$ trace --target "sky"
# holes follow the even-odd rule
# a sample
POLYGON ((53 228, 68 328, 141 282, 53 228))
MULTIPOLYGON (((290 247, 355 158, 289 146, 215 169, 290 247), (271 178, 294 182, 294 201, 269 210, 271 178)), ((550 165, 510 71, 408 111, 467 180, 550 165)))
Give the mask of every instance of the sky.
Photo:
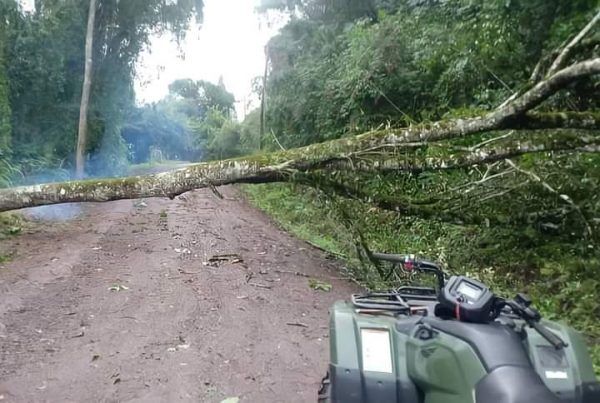
POLYGON ((281 15, 270 14, 268 19, 253 12, 260 0, 205 0, 204 19, 202 27, 195 26, 190 29, 185 40, 179 48, 170 35, 152 38, 151 48, 141 56, 137 70, 136 94, 139 104, 158 101, 168 93, 168 84, 179 78, 203 79, 216 83, 222 77, 226 88, 235 95, 238 118, 243 119, 244 113, 258 106, 258 98, 251 94, 251 83, 253 78, 263 75, 265 59, 264 48, 270 38, 275 34, 285 21, 281 15))
MULTIPOLYGON (((251 94, 251 85, 252 79, 263 74, 265 61, 264 48, 268 41, 286 21, 284 16, 272 13, 267 16, 257 14, 254 10, 261 0, 204 0, 204 21, 201 27, 193 25, 180 45, 176 44, 172 35, 152 36, 150 47, 141 56, 137 64, 136 97, 139 104, 155 102, 167 95, 169 84, 177 79, 186 78, 208 80, 216 84, 221 76, 226 88, 235 95, 238 119, 243 119, 245 112, 259 105, 257 97, 251 94)), ((32 9, 34 0, 20 0, 26 10, 32 9)))

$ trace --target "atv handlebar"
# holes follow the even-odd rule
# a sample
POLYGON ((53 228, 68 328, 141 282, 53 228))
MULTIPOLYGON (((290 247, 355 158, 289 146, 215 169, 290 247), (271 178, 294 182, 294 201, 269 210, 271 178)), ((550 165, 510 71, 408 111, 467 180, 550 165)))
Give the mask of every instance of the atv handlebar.
POLYGON ((444 286, 444 274, 440 266, 432 262, 418 259, 415 255, 410 255, 392 254, 373 252, 372 256, 374 259, 402 265, 406 271, 420 271, 433 273, 437 278, 440 291, 444 286))
POLYGON ((377 260, 385 261, 398 264, 413 264, 419 268, 432 269, 442 272, 441 268, 436 264, 432 262, 418 259, 415 255, 411 255, 389 254, 385 253, 373 252, 371 256, 377 260))
POLYGON ((387 261, 392 263, 403 264, 405 263, 408 256, 407 255, 393 254, 381 253, 377 252, 373 252, 372 255, 375 259, 383 261, 387 261))

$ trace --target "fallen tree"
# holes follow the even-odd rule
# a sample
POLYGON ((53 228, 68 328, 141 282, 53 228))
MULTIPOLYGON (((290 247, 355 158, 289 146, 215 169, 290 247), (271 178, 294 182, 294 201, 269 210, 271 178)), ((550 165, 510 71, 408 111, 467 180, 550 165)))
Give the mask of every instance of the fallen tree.
MULTIPOLYGON (((564 129, 549 132, 525 132, 515 139, 505 138, 474 148, 455 147, 445 144, 424 142, 400 144, 386 143, 366 149, 318 158, 306 149, 313 149, 317 146, 260 156, 197 164, 168 172, 150 175, 110 179, 97 179, 21 187, 0 190, 0 211, 4 211, 36 206, 74 202, 102 202, 115 200, 154 197, 165 197, 172 198, 191 190, 237 183, 264 183, 296 180, 296 175, 317 170, 321 173, 335 169, 375 172, 396 171, 415 173, 419 172, 463 168, 468 166, 489 163, 526 154, 554 151, 559 152, 578 152, 595 153, 600 152, 600 134, 595 131, 564 129)), ((376 132, 370 136, 386 136, 386 133, 376 132)))
MULTIPOLYGON (((572 40, 558 55, 545 78, 527 85, 526 89, 515 94, 496 109, 480 117, 447 120, 431 123, 415 124, 406 128, 375 131, 356 136, 274 153, 228 160, 195 164, 169 172, 143 176, 112 179, 97 179, 21 187, 0 190, 0 212, 36 206, 73 202, 94 202, 151 197, 174 197, 190 190, 236 183, 264 183, 280 181, 293 181, 301 174, 317 172, 321 175, 337 170, 353 170, 371 172, 395 171, 412 173, 425 171, 454 169, 489 163, 526 154, 545 152, 577 152, 596 153, 600 151, 600 112, 543 112, 533 110, 550 97, 573 84, 600 74, 600 57, 576 62, 559 70, 571 54, 574 45, 572 40), (453 141, 485 133, 507 131, 472 147, 458 147, 453 141)), ((598 20, 597 16, 576 38, 578 43, 598 20)))

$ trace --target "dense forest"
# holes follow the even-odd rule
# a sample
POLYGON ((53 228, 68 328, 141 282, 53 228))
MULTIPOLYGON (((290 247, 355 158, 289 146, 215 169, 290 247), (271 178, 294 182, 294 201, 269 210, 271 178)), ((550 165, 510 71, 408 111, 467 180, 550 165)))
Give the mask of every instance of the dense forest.
MULTIPOLYGON (((135 64, 152 31, 169 31, 181 39, 193 18, 201 18, 201 1, 101 1, 96 16, 93 79, 86 158, 88 175, 115 176, 126 172, 128 164, 164 159, 205 161, 250 155, 257 161, 264 152, 286 150, 340 138, 350 144, 362 133, 387 133, 414 126, 429 134, 445 122, 459 122, 488 114, 535 89, 534 85, 583 60, 597 60, 600 49, 598 2, 589 0, 264 0, 257 13, 275 9, 289 14, 289 21, 267 45, 268 65, 266 77, 257 77, 254 86, 264 105, 241 120, 234 112, 234 97, 223 84, 181 79, 171 84, 169 96, 153 105, 136 106, 133 88, 135 64)), ((370 251, 415 252, 437 258, 452 270, 483 278, 505 292, 523 289, 534 296, 545 315, 571 322, 588 337, 597 365, 600 361, 600 243, 600 162, 597 139, 600 103, 600 79, 592 74, 554 86, 548 96, 533 105, 536 114, 463 137, 449 138, 443 147, 426 137, 410 143, 405 150, 364 150, 322 170, 298 168, 284 179, 289 184, 269 184, 245 188, 255 203, 275 216, 286 227, 348 261, 348 275, 364 285, 376 287, 387 281, 369 259, 370 251), (374 153, 393 158, 397 166, 360 169, 374 153), (434 163, 463 158, 452 166, 434 163)), ((84 65, 87 1, 36 1, 36 11, 24 14, 15 1, 0 1, 0 182, 3 186, 69 178, 73 167, 84 65)))

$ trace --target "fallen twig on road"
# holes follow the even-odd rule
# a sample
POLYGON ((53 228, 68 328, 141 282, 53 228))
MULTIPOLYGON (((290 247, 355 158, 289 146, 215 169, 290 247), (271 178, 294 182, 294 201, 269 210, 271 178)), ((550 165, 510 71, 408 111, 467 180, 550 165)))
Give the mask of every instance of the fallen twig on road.
POLYGON ((303 323, 297 322, 287 322, 286 325, 299 327, 308 328, 309 326, 303 323))
POLYGON ((274 288, 271 286, 248 282, 249 285, 259 288, 270 289, 274 288))
POLYGON ((315 248, 329 255, 342 259, 347 259, 347 256, 343 255, 343 254, 331 251, 324 248, 310 241, 306 240, 305 241, 306 243, 315 248))
POLYGON ((290 274, 294 275, 308 278, 310 276, 304 273, 296 271, 280 270, 275 269, 274 272, 284 274, 290 274))
POLYGON ((238 254, 223 254, 219 255, 215 255, 208 259, 209 262, 220 262, 225 261, 229 262, 230 261, 233 263, 239 263, 243 262, 243 261, 242 257, 238 254))

